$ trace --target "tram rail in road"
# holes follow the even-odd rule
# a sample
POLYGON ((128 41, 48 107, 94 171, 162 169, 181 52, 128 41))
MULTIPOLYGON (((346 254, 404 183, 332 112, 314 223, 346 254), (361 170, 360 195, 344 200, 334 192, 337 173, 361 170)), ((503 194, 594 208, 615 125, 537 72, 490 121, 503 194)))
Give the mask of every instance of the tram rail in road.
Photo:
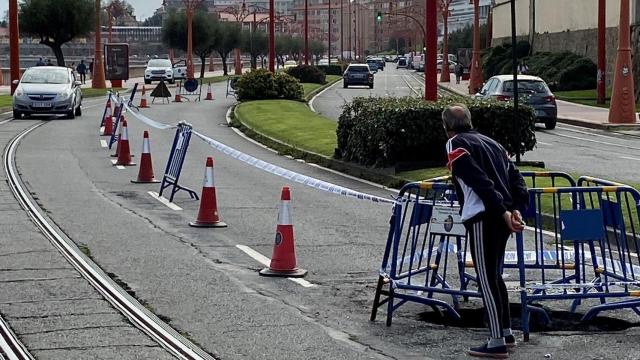
MULTIPOLYGON (((170 353, 180 359, 191 360, 212 360, 216 358, 201 349, 163 322, 122 289, 112 280, 70 240, 62 236, 60 232, 42 215, 41 210, 32 200, 23 186, 15 165, 15 152, 18 145, 24 137, 47 122, 41 121, 22 131, 9 142, 3 154, 3 162, 9 186, 17 201, 31 219, 51 243, 67 260, 108 302, 125 316, 136 326, 170 353)), ((14 360, 33 359, 33 357, 1 317, 0 319, 0 359, 14 360)), ((11 121, 11 119, 0 122, 0 126, 11 121)))

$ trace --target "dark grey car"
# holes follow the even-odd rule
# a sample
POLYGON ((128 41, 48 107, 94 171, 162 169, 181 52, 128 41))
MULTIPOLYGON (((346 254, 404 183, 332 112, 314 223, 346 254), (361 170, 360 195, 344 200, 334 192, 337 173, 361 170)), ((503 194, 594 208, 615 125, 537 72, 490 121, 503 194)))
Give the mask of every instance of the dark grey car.
POLYGON ((374 76, 367 64, 352 64, 348 66, 343 75, 343 87, 346 88, 351 85, 358 85, 369 86, 369 88, 373 88, 374 84, 374 76))
MULTIPOLYGON (((545 123, 545 129, 554 129, 557 121, 557 107, 555 97, 546 84, 541 78, 535 76, 525 75, 518 75, 518 89, 520 102, 530 106, 534 109, 537 122, 545 123)), ((498 75, 490 78, 479 92, 475 94, 475 98, 486 100, 511 101, 513 97, 513 75, 498 75)))

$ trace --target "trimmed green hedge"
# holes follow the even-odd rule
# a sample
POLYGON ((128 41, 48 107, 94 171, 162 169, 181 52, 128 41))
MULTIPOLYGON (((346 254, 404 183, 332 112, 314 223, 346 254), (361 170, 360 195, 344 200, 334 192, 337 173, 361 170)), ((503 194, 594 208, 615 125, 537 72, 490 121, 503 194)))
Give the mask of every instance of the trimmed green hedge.
MULTIPOLYGON (((343 106, 343 112, 339 119, 337 130, 337 142, 336 157, 366 165, 380 167, 393 166, 400 163, 417 163, 435 166, 446 164, 446 155, 445 146, 447 138, 442 125, 441 114, 443 110, 453 100, 442 100, 436 103, 422 101, 413 97, 395 98, 369 98, 359 97, 343 106)), ((468 99, 464 101, 470 109, 474 126, 478 131, 498 141, 511 153, 515 153, 515 128, 512 116, 512 103, 504 102, 484 102, 468 99)), ((532 109, 528 107, 522 107, 519 112, 520 120, 521 153, 532 150, 536 144, 535 131, 535 118, 532 109)))
POLYGON ((238 100, 286 99, 295 100, 301 100, 304 94, 303 88, 297 79, 285 73, 274 74, 265 69, 257 69, 242 75, 238 80, 236 84, 236 91, 238 100))
POLYGON ((333 64, 326 66, 327 65, 319 66, 318 67, 319 69, 323 71, 326 75, 337 75, 342 76, 346 68, 346 64, 333 64))
POLYGON ((297 79, 302 83, 311 83, 324 84, 326 81, 326 74, 317 67, 310 65, 299 65, 294 67, 287 69, 287 73, 297 79))
MULTIPOLYGON (((525 41, 519 41, 516 50, 519 59, 526 62, 529 68, 528 74, 538 76, 545 80, 552 91, 564 91, 592 89, 596 87, 597 66, 591 59, 569 52, 556 53, 546 52, 539 52, 525 58, 529 48, 529 43, 525 41)), ((512 52, 509 44, 495 46, 485 52, 483 70, 486 79, 499 74, 512 74, 512 52)))

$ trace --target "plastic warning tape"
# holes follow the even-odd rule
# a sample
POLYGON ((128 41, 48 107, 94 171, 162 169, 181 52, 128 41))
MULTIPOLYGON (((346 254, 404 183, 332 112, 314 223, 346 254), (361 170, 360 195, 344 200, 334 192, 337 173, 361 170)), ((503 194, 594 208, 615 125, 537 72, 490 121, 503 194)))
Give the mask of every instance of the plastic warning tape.
POLYGON ((124 106, 125 110, 126 109, 130 116, 132 116, 136 118, 142 122, 148 125, 161 130, 173 129, 177 127, 176 125, 170 125, 158 122, 151 119, 143 115, 139 112, 137 111, 133 111, 125 101, 124 106))
MULTIPOLYGON (((332 193, 338 195, 361 200, 366 200, 378 203, 391 204, 395 204, 397 200, 377 196, 360 192, 295 172, 261 160, 228 146, 192 129, 193 133, 213 148, 233 158, 267 172, 319 190, 332 193)), ((176 128, 177 126, 173 125, 169 125, 155 121, 143 115, 139 111, 135 111, 125 102, 124 107, 131 116, 152 127, 163 130, 176 128)))
POLYGON ((319 190, 339 195, 362 200, 367 200, 379 203, 384 203, 393 204, 397 201, 360 192, 334 184, 295 172, 261 160, 235 149, 208 137, 194 130, 193 133, 208 144, 213 148, 233 158, 267 172, 319 190))

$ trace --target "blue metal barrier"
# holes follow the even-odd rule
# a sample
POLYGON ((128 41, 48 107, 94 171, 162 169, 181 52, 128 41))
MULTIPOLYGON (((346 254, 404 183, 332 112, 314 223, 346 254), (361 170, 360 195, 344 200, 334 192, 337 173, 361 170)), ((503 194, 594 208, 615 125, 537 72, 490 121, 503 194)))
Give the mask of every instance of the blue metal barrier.
POLYGON ((401 190, 393 209, 390 226, 377 285, 371 317, 371 321, 375 321, 378 308, 387 304, 387 327, 391 324, 393 312, 407 302, 416 302, 428 305, 438 311, 442 308, 452 317, 461 318, 456 309, 460 298, 480 297, 480 293, 468 289, 469 281, 475 281, 475 276, 467 273, 464 266, 468 266, 466 232, 463 225, 453 221, 459 210, 456 203, 447 199, 447 193, 453 191, 453 184, 424 182, 406 184, 401 190), (452 304, 446 301, 447 297, 451 297, 452 304))
POLYGON ((110 150, 115 142, 119 141, 118 140, 118 128, 122 112, 123 112, 124 104, 122 101, 119 106, 116 107, 114 112, 112 124, 113 125, 112 132, 108 146, 110 150))
POLYGON ((176 132, 167 164, 161 184, 159 196, 162 196, 164 189, 172 185, 171 194, 169 199, 171 203, 176 192, 183 190, 187 191, 192 199, 198 200, 199 198, 196 192, 186 187, 181 186, 178 183, 182 168, 187 152, 192 132, 192 126, 185 122, 180 122, 177 126, 176 132))
POLYGON ((582 319, 586 321, 603 311, 628 308, 640 315, 640 299, 635 297, 640 296, 640 260, 637 253, 640 240, 638 229, 640 204, 640 193, 631 187, 618 185, 604 185, 600 186, 555 188, 534 188, 529 190, 533 199, 534 211, 536 215, 533 219, 535 256, 528 260, 525 249, 531 240, 519 233, 516 240, 522 309, 522 325, 526 341, 529 336, 529 315, 531 311, 541 312, 548 318, 544 309, 531 306, 532 302, 548 300, 571 300, 571 311, 576 311, 583 301, 590 299, 598 300, 598 304, 589 308, 582 319), (550 217, 555 231, 546 231, 550 217), (555 258, 551 259, 541 255, 550 252, 555 253, 555 258), (550 210, 548 202, 554 203, 550 210))

